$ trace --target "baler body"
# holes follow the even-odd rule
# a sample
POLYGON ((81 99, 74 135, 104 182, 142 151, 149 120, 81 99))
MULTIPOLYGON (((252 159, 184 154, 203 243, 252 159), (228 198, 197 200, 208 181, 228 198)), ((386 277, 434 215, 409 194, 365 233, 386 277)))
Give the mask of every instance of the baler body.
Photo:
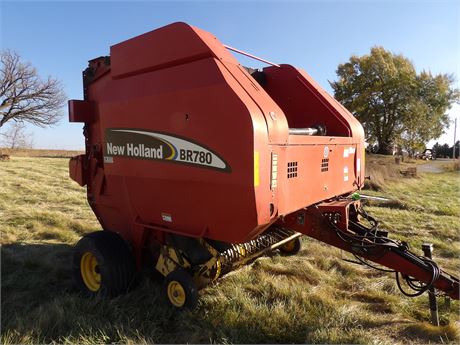
POLYGON ((220 43, 213 35, 184 23, 175 23, 110 47, 110 56, 92 59, 83 74, 84 101, 69 101, 70 122, 84 122, 85 154, 72 158, 69 165, 71 178, 87 188, 88 200, 104 230, 85 235, 76 246, 74 254, 74 271, 76 282, 84 293, 114 295, 127 291, 134 278, 134 271, 142 266, 153 267, 164 276, 164 292, 174 307, 193 307, 198 299, 197 286, 208 282, 270 250, 279 249, 283 254, 292 255, 300 251, 300 236, 304 234, 352 253, 356 256, 388 267, 397 272, 415 292, 409 295, 402 287, 397 273, 398 286, 407 296, 417 296, 426 291, 438 288, 453 298, 459 299, 459 279, 442 271, 432 260, 410 253, 407 243, 388 238, 388 231, 378 229, 378 223, 363 210, 360 201, 350 194, 363 186, 364 177, 364 134, 361 124, 303 71, 289 65, 274 65, 258 70, 242 67, 227 49, 236 50, 220 43))
POLYGON ((315 203, 352 192, 362 186, 364 175, 364 139, 362 126, 351 114, 329 95, 303 71, 289 65, 271 66, 259 71, 258 82, 213 35, 184 23, 175 23, 110 47, 110 58, 93 59, 84 74, 85 100, 70 102, 70 121, 85 122, 86 155, 71 161, 71 176, 81 184, 87 184, 89 202, 104 229, 116 232, 130 242, 142 225, 186 236, 212 239, 232 243, 241 243, 253 239, 280 218, 315 203), (327 135, 297 135, 293 129, 314 127, 318 125, 325 127, 327 135))

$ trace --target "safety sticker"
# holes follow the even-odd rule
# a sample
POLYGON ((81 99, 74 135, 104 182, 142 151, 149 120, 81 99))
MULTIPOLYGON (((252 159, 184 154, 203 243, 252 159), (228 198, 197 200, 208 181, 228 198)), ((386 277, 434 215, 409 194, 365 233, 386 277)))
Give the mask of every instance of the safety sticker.
POLYGON ((162 219, 163 221, 168 222, 172 222, 172 215, 167 213, 161 213, 162 219))
POLYGON ((349 180, 348 169, 348 168, 346 165, 344 168, 344 180, 345 182, 349 180))

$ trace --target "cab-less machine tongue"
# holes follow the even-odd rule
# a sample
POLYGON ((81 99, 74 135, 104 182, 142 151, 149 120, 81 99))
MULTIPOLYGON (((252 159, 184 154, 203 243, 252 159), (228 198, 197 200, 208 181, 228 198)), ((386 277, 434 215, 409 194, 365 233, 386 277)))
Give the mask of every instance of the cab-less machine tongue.
POLYGON ((350 252, 365 264, 376 263, 387 267, 398 276, 398 285, 410 296, 435 287, 457 300, 459 296, 459 280, 439 268, 432 260, 410 253, 407 244, 391 239, 363 209, 360 201, 350 196, 364 185, 364 135, 362 126, 352 115, 303 71, 290 65, 277 65, 264 60, 269 66, 260 70, 242 67, 228 49, 249 55, 221 43, 211 34, 184 23, 174 23, 112 46, 109 56, 92 59, 83 74, 84 100, 69 101, 70 122, 84 122, 85 154, 70 159, 70 176, 87 190, 88 200, 104 230, 84 236, 76 246, 74 260, 76 282, 89 295, 99 294, 115 295, 127 290, 135 272, 143 266, 155 267, 165 278, 164 289, 169 301, 176 307, 192 307, 196 304, 198 287, 270 250, 278 248, 283 254, 296 254, 300 248, 300 235, 306 235, 350 252))

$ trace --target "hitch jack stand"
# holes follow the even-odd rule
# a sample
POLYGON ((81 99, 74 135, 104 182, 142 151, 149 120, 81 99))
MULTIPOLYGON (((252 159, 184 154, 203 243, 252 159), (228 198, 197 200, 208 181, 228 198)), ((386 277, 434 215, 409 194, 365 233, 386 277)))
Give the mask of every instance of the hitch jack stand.
MULTIPOLYGON (((429 303, 430 309, 431 319, 431 323, 435 326, 439 326, 439 322, 438 307, 437 301, 435 293, 435 287, 431 286, 428 290, 429 303)), ((422 244, 422 248, 425 257, 431 260, 432 258, 433 245, 430 243, 426 243, 422 244)))

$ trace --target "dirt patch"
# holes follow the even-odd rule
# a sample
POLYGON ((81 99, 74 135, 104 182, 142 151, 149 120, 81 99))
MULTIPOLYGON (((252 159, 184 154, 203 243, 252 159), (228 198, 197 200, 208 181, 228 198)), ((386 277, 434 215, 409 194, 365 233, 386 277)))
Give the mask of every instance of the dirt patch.
POLYGON ((444 171, 443 165, 444 166, 447 162, 448 164, 449 160, 439 159, 435 160, 431 160, 426 163, 418 165, 418 172, 425 173, 440 173, 444 171))

